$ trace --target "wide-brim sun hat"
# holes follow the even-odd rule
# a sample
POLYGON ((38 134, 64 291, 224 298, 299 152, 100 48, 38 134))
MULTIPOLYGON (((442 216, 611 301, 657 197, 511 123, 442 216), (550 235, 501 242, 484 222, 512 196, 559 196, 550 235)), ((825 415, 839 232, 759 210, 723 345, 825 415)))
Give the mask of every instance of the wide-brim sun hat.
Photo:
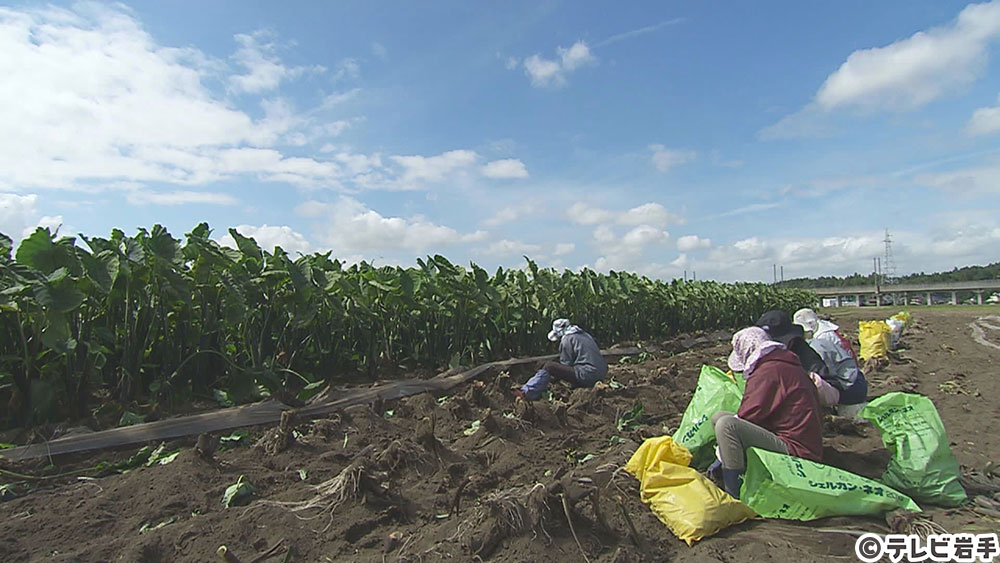
POLYGON ((819 324, 819 318, 817 314, 814 310, 808 308, 804 308, 795 312, 793 316, 793 323, 796 325, 802 326, 805 331, 815 332, 819 324))
POLYGON ((787 346, 794 338, 804 338, 804 330, 802 326, 793 323, 791 318, 784 311, 778 310, 772 310, 767 312, 758 319, 756 325, 766 331, 770 338, 787 346))
POLYGON ((554 342, 559 340, 567 328, 569 328, 570 324, 569 320, 564 318, 553 320, 552 329, 548 334, 548 339, 554 342))

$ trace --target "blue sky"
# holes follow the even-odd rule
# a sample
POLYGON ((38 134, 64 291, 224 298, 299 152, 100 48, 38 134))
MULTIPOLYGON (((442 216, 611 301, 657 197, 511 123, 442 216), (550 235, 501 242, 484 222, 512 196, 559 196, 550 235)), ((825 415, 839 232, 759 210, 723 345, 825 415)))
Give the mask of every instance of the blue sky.
POLYGON ((38 225, 97 236, 162 223, 177 237, 206 220, 224 245, 231 226, 268 247, 277 244, 292 252, 332 251, 344 260, 409 265, 419 256, 437 253, 490 267, 523 265, 523 253, 554 268, 628 269, 667 280, 696 272, 699 279, 770 280, 775 263, 790 277, 868 272, 889 228, 898 274, 1000 260, 1000 62, 1000 3, 925 2, 747 3, 695 2, 548 2, 456 3, 345 2, 274 3, 198 2, 5 4, 0 13, 0 176, 0 231, 18 239, 38 225))

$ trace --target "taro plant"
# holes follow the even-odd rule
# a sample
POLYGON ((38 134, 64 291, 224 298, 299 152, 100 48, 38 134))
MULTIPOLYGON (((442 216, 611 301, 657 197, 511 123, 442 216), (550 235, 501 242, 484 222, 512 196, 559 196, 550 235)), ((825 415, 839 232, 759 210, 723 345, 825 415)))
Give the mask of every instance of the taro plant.
POLYGON ((346 266, 329 253, 292 256, 279 248, 263 249, 252 239, 230 230, 236 248, 219 246, 207 224, 200 224, 179 240, 158 225, 130 236, 117 229, 108 237, 64 237, 40 227, 15 248, 11 239, 0 234, 0 401, 10 405, 7 423, 28 424, 94 415, 119 423, 124 412, 145 416, 196 397, 236 404, 270 394, 283 399, 309 396, 334 376, 378 378, 416 367, 440 368, 554 350, 544 336, 554 318, 567 316, 593 334, 601 344, 650 339, 682 331, 734 328, 752 323, 763 311, 776 306, 790 311, 814 301, 812 292, 779 289, 764 284, 661 281, 626 272, 562 271, 542 268, 528 258, 524 269, 489 272, 472 263, 466 268, 437 255, 419 259, 414 267, 377 267, 367 262, 346 266))

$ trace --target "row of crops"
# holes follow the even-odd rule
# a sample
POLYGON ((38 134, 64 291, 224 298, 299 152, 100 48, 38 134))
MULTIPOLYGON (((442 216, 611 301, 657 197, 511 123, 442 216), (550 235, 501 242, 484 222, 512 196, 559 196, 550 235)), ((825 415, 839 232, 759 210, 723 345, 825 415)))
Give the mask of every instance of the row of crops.
POLYGON ((438 256, 417 261, 417 267, 377 267, 364 263, 347 267, 326 253, 292 258, 279 248, 266 252, 252 240, 230 231, 239 248, 224 248, 211 239, 209 226, 203 223, 178 241, 160 226, 128 236, 116 229, 109 238, 55 237, 46 229, 38 229, 14 250, 11 239, 0 234, 0 400, 10 405, 8 425, 84 417, 100 404, 176 404, 199 396, 241 402, 267 394, 289 394, 319 387, 317 382, 360 375, 372 378, 418 367, 434 368, 554 350, 544 337, 554 317, 566 316, 589 329, 602 344, 664 336, 674 332, 744 325, 770 307, 796 308, 814 300, 811 293, 799 290, 778 290, 763 284, 722 284, 711 282, 661 282, 624 272, 605 274, 541 269, 529 260, 525 269, 488 272, 472 263, 467 269, 438 256))

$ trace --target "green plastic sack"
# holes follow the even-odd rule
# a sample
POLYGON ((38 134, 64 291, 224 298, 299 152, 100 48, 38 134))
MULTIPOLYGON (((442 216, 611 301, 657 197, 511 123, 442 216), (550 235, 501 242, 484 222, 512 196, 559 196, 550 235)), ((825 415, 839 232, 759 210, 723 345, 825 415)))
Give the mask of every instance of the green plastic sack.
POLYGON ((852 473, 808 460, 750 447, 746 452, 747 467, 740 495, 742 501, 763 517, 805 521, 832 516, 863 515, 877 515, 899 508, 920 512, 919 506, 907 496, 887 486, 852 473))
POLYGON ((929 398, 919 395, 897 392, 893 392, 873 400, 858 415, 868 420, 880 431, 884 445, 893 455, 881 481, 906 493, 919 501, 947 507, 958 506, 968 498, 961 484, 959 466, 949 447, 949 442, 944 426, 934 405, 929 398))
POLYGON ((710 420, 712 415, 719 411, 737 412, 745 389, 745 382, 741 375, 731 376, 716 367, 703 365, 695 391, 678 428, 672 436, 674 442, 684 446, 693 455, 689 466, 702 471, 715 460, 714 448, 716 443, 715 433, 710 420))

